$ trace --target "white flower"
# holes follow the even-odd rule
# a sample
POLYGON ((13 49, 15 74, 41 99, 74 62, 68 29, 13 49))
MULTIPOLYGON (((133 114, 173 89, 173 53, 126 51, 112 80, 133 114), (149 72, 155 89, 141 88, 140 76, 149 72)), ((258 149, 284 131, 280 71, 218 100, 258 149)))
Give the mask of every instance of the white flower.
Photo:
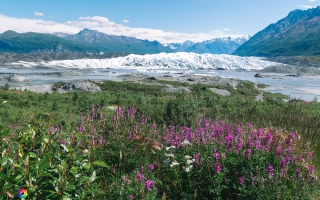
POLYGON ((8 101, 3 101, 2 105, 3 104, 7 102, 8 101))
POLYGON ((169 157, 173 157, 175 156, 171 153, 169 154, 165 153, 166 156, 169 157))
POLYGON ((182 145, 191 145, 191 144, 188 140, 184 140, 181 144, 182 145))
POLYGON ((191 164, 195 161, 192 160, 187 160, 187 164, 191 164))
POLYGON ((186 159, 190 159, 192 157, 188 155, 187 155, 183 157, 186 159))
POLYGON ((173 161, 170 165, 170 167, 172 167, 176 165, 180 165, 179 164, 177 161, 173 161))
POLYGON ((175 146, 169 146, 171 147, 166 147, 166 151, 169 151, 171 149, 175 149, 177 147, 175 146))
POLYGON ((184 171, 189 172, 193 166, 189 166, 184 169, 186 170, 184 171))

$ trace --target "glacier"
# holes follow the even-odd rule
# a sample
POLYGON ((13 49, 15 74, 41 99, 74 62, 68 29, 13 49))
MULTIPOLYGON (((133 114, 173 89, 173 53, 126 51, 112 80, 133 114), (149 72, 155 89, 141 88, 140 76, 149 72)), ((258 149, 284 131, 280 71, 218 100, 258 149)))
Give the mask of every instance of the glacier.
POLYGON ((41 66, 51 68, 61 67, 66 68, 76 68, 80 69, 91 68, 111 68, 134 69, 206 69, 215 69, 234 70, 238 69, 243 70, 259 70, 271 66, 280 65, 280 63, 267 61, 259 57, 243 57, 224 54, 201 54, 182 52, 175 53, 167 53, 151 54, 141 55, 131 54, 127 56, 107 59, 86 59, 64 60, 45 62, 29 62, 21 61, 10 64, 15 65, 19 65, 28 68, 32 68, 36 66, 41 66))

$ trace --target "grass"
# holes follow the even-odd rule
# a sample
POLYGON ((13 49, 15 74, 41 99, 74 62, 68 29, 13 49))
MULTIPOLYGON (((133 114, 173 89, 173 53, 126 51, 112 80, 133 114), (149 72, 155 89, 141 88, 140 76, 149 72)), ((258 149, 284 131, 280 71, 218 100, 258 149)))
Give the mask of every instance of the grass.
MULTIPOLYGON (((98 93, 76 92, 63 94, 53 93, 38 94, 30 91, 0 90, 0 103, 1 168, 0 185, 1 198, 8 198, 8 193, 16 193, 19 188, 24 187, 29 191, 28 199, 105 199, 106 195, 112 199, 196 199, 308 199, 319 196, 318 183, 316 175, 320 165, 318 138, 320 131, 320 116, 319 103, 315 102, 306 103, 297 101, 288 103, 282 101, 282 96, 269 93, 264 93, 266 100, 257 102, 253 99, 259 92, 251 82, 244 82, 235 89, 221 85, 217 88, 230 90, 231 96, 225 97, 216 95, 209 91, 209 86, 199 84, 189 85, 171 84, 175 86, 189 86, 192 93, 164 93, 159 86, 142 85, 129 82, 104 81, 98 85, 104 90, 98 93), (260 142, 263 148, 251 146, 250 137, 256 142, 260 142), (108 109, 108 106, 121 106, 116 111, 108 109), (252 152, 249 160, 246 156, 249 148, 252 152), (275 153, 280 144, 281 156, 275 153), (269 143, 265 138, 273 136, 269 143), (283 161, 288 155, 291 160, 283 161), (229 147, 225 142, 230 138, 229 147), (299 161, 299 156, 307 159, 299 161), (270 165, 274 170, 266 170, 270 165), (311 170, 314 165, 316 171, 311 170)), ((161 82, 167 84, 171 82, 161 82)))

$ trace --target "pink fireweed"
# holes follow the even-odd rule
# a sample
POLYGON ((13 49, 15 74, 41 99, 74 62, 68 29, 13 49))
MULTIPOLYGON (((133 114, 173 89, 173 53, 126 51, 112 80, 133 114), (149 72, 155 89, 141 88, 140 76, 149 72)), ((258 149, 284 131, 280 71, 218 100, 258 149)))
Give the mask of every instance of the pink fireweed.
POLYGON ((214 148, 214 153, 213 154, 215 162, 218 162, 220 154, 217 152, 217 148, 214 148))
POLYGON ((148 192, 152 186, 153 188, 155 183, 155 182, 151 180, 147 180, 145 183, 145 187, 148 192))
POLYGON ((149 166, 148 167, 150 172, 152 172, 154 169, 154 165, 153 164, 149 164, 149 166))
POLYGON ((268 173, 270 178, 274 176, 274 169, 272 165, 270 165, 267 167, 267 171, 268 173))
POLYGON ((136 176, 139 182, 143 182, 142 181, 144 177, 143 174, 139 173, 140 174, 136 174, 138 175, 136 176))
POLYGON ((214 171, 219 173, 221 170, 221 164, 220 163, 216 163, 214 167, 214 171))
POLYGON ((245 180, 244 176, 241 176, 241 178, 240 176, 238 180, 240 185, 242 185, 243 184, 245 180))

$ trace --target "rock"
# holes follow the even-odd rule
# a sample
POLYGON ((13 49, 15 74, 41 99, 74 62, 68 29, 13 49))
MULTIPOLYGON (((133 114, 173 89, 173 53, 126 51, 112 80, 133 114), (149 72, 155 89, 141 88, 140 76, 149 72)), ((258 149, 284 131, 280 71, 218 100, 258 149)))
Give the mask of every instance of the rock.
POLYGON ((302 75, 298 74, 289 74, 285 76, 296 77, 300 77, 302 75))
POLYGON ((12 76, 7 80, 10 82, 16 83, 20 83, 23 82, 28 81, 28 79, 22 76, 12 75, 14 76, 12 76))
POLYGON ((97 92, 102 91, 98 85, 92 83, 87 80, 77 80, 68 83, 63 86, 63 89, 69 91, 77 90, 84 91, 88 91, 97 92))
POLYGON ((173 77, 170 75, 165 75, 162 77, 173 77))
POLYGON ((214 88, 209 88, 209 90, 216 94, 224 96, 229 96, 230 94, 231 93, 227 90, 214 88))
POLYGON ((149 77, 147 78, 146 79, 146 80, 150 80, 155 81, 158 79, 154 77, 149 77))
POLYGON ((171 92, 186 91, 184 92, 189 93, 191 92, 189 88, 185 87, 174 87, 170 85, 166 86, 168 87, 163 88, 163 91, 167 92, 171 92))
POLYGON ((195 79, 193 78, 189 78, 186 80, 191 81, 193 81, 194 83, 195 79))
POLYGON ((263 77, 261 73, 256 73, 254 77, 260 78, 264 78, 263 77))

